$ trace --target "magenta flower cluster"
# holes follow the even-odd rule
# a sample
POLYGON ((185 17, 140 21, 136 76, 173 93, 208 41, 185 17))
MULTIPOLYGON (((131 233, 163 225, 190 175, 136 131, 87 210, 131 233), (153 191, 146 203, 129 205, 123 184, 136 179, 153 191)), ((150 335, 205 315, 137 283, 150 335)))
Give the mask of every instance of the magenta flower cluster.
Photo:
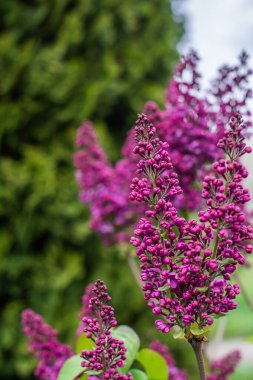
POLYGON ((44 380, 57 380, 57 377, 60 370, 65 361, 70 357, 74 355, 71 350, 70 346, 60 343, 57 338, 57 333, 48 325, 44 321, 42 317, 31 310, 28 309, 23 311, 22 316, 22 327, 24 332, 28 339, 29 351, 35 355, 39 362, 35 371, 34 376, 44 380))
MULTIPOLYGON (((145 112, 156 128, 159 137, 170 145, 170 154, 184 194, 175 198, 175 205, 180 211, 195 210, 200 207, 201 199, 200 183, 209 164, 220 157, 221 152, 217 147, 217 143, 224 130, 225 125, 235 109, 240 106, 249 119, 250 113, 247 108, 248 99, 252 96, 247 82, 252 72, 248 69, 246 53, 241 55, 238 65, 232 66, 225 66, 221 68, 209 91, 209 96, 201 95, 200 88, 200 75, 198 69, 198 58, 195 52, 190 52, 187 56, 183 57, 175 69, 172 79, 169 81, 165 96, 165 109, 161 110, 155 103, 148 102, 145 108, 145 112)), ((80 194, 81 201, 88 204, 90 209, 91 227, 102 236, 104 243, 111 244, 116 242, 123 243, 128 241, 131 227, 143 213, 142 207, 130 202, 128 197, 130 181, 134 175, 137 159, 132 153, 134 146, 134 127, 130 132, 128 137, 122 149, 122 157, 114 167, 110 164, 103 150, 100 145, 90 122, 86 122, 79 129, 77 133, 76 144, 79 150, 75 155, 74 164, 77 170, 76 177, 81 189, 80 194)))
POLYGON ((249 174, 238 160, 242 155, 251 151, 245 144, 242 132, 245 128, 239 115, 231 118, 230 127, 218 144, 227 158, 218 160, 213 166, 214 176, 205 176, 202 195, 208 208, 199 212, 199 220, 187 220, 178 216, 177 210, 173 205, 174 199, 182 193, 177 174, 174 172, 168 150, 168 144, 161 141, 156 134, 156 128, 143 113, 138 119, 135 127, 137 145, 133 152, 140 156, 136 177, 132 180, 130 199, 146 204, 146 216, 140 219, 131 241, 135 248, 141 264, 141 277, 145 297, 154 314, 161 317, 156 321, 157 328, 167 334, 173 326, 180 326, 187 335, 194 328, 200 329, 213 323, 213 317, 225 314, 236 307, 235 299, 240 290, 238 285, 229 283, 231 273, 235 271, 237 263, 243 264, 245 260, 243 253, 252 253, 252 246, 244 243, 253 238, 253 228, 246 225, 241 206, 250 199, 248 191, 242 187, 242 181, 249 174))
POLYGON ((229 380, 229 375, 231 375, 234 371, 241 359, 241 355, 239 351, 234 351, 232 352, 221 359, 215 360, 210 363, 210 368, 211 374, 207 376, 207 380, 229 380))
POLYGON ((217 148, 217 143, 235 109, 245 109, 248 118, 250 114, 246 107, 247 102, 251 95, 248 83, 248 79, 251 73, 247 66, 247 56, 244 52, 240 57, 238 65, 222 67, 219 71, 218 78, 214 80, 208 96, 200 95, 200 80, 201 76, 198 70, 199 58, 193 50, 185 56, 177 66, 167 88, 165 96, 165 110, 161 110, 153 101, 146 104, 144 111, 155 126, 161 140, 170 143, 170 154, 175 170, 179 177, 184 194, 176 200, 176 206, 182 210, 196 210, 201 204, 201 194, 199 190, 199 185, 205 168, 220 156, 220 152, 217 148))
POLYGON ((133 379, 131 374, 119 374, 118 369, 123 367, 126 356, 126 349, 123 342, 113 337, 111 333, 112 328, 116 327, 117 323, 114 314, 114 308, 108 305, 108 303, 111 299, 108 294, 106 286, 101 280, 97 280, 92 290, 92 296, 89 302, 89 309, 92 311, 93 317, 83 317, 83 330, 86 334, 87 338, 91 339, 94 343, 96 347, 92 351, 84 350, 82 351, 81 356, 83 359, 82 366, 86 372, 93 371, 97 378, 105 380, 131 380, 133 379))
POLYGON ((180 63, 176 68, 172 79, 169 83, 165 96, 165 110, 160 110, 158 106, 152 102, 148 102, 143 110, 150 120, 155 126, 162 141, 168 142, 170 146, 170 155, 176 172, 179 176, 181 185, 185 195, 177 198, 177 207, 183 210, 195 210, 200 202, 200 192, 197 186, 202 174, 205 165, 213 161, 217 158, 219 153, 216 148, 216 131, 211 129, 216 114, 210 110, 210 105, 205 97, 199 97, 200 84, 199 83, 200 75, 197 70, 198 56, 192 51, 188 56, 182 59, 180 63), (184 79, 188 75, 188 80, 184 79))

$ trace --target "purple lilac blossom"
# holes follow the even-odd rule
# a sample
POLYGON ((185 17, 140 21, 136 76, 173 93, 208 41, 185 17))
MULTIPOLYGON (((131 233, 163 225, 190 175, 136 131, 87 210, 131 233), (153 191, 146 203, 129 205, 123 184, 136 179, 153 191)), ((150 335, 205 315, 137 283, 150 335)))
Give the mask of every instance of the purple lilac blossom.
MULTIPOLYGON (((217 143, 224 130, 228 120, 238 105, 245 115, 250 116, 247 106, 248 100, 251 96, 248 81, 251 74, 247 64, 247 56, 244 52, 240 57, 238 65, 231 66, 226 65, 221 68, 209 91, 209 96, 201 95, 200 74, 197 67, 199 59, 196 53, 192 51, 182 58, 175 70, 172 79, 169 81, 165 96, 165 109, 161 111, 155 103, 149 101, 145 108, 145 112, 157 129, 159 137, 170 144, 170 154, 184 194, 178 196, 175 200, 175 206, 182 211, 199 209, 202 200, 200 188, 200 184, 209 164, 220 157, 220 151, 217 147, 217 143)), ((107 245, 116 243, 124 243, 128 241, 132 225, 136 222, 143 213, 142 204, 138 206, 129 201, 128 193, 131 180, 135 172, 137 158, 132 153, 134 145, 134 128, 130 131, 122 150, 122 157, 114 167, 109 163, 105 153, 99 144, 91 123, 86 121, 79 129, 77 133, 76 144, 79 150, 75 155, 74 164, 77 170, 76 177, 80 187, 80 201, 89 205, 91 227, 100 234, 107 245)))
POLYGON ((77 169, 76 178, 81 188, 80 196, 80 200, 89 204, 90 205, 91 219, 91 227, 95 229, 98 227, 99 232, 103 235, 104 234, 111 233, 112 229, 111 223, 108 222, 101 213, 107 213, 106 207, 110 207, 110 201, 107 206, 107 192, 106 190, 112 181, 113 171, 111 166, 108 161, 105 153, 99 144, 91 122, 86 122, 78 129, 76 139, 76 146, 82 149, 74 155, 74 164, 77 169))
POLYGON ((167 346, 159 341, 160 340, 157 340, 150 343, 149 347, 155 351, 162 355, 168 365, 169 369, 169 380, 187 380, 187 374, 185 370, 182 370, 176 367, 176 365, 174 359, 167 346))
POLYGON ((207 380, 229 380, 230 376, 227 376, 233 374, 241 358, 241 355, 239 351, 234 351, 232 352, 221 359, 219 359, 215 360, 210 363, 210 368, 211 374, 207 376, 207 380))
POLYGON ((38 378, 44 380, 56 380, 61 367, 68 358, 74 355, 71 350, 70 346, 60 343, 57 339, 57 332, 44 322, 42 317, 31 310, 27 309, 22 312, 22 328, 28 340, 29 351, 35 355, 39 362, 34 374, 38 378))
POLYGON ((229 119, 237 109, 245 109, 245 114, 250 118, 250 113, 246 107, 251 94, 248 83, 251 72, 247 65, 247 56, 244 52, 240 57, 238 65, 232 66, 225 65, 219 70, 217 79, 214 80, 208 96, 201 92, 200 80, 201 76, 198 70, 199 59, 196 52, 192 51, 180 60, 182 61, 176 67, 172 78, 169 82, 165 95, 165 110, 161 110, 154 102, 148 102, 144 108, 144 112, 157 129, 158 134, 162 141, 168 142, 170 146, 170 154, 175 170, 178 175, 184 195, 177 198, 175 205, 182 210, 196 210, 201 205, 201 193, 199 186, 207 166, 221 156, 217 147, 217 143, 222 134, 229 119))
POLYGON ((236 308, 235 298, 239 292, 239 284, 229 284, 230 276, 235 270, 237 264, 244 264, 245 260, 243 252, 252 253, 252 245, 243 243, 253 238, 253 228, 245 224, 245 217, 240 207, 251 199, 248 190, 243 188, 241 182, 249 174, 238 160, 243 154, 251 152, 251 148, 246 147, 242 133, 245 127, 239 115, 230 119, 229 128, 218 142, 218 147, 223 150, 226 157, 214 163, 213 168, 215 175, 204 177, 202 197, 206 200, 207 209, 199 212, 199 220, 187 220, 178 216, 178 211, 173 205, 174 198, 183 193, 177 175, 174 171, 168 151, 168 144, 157 137, 155 127, 143 113, 138 119, 135 127, 137 145, 133 151, 141 158, 136 168, 138 176, 132 180, 130 198, 136 201, 147 203, 146 215, 140 219, 131 240, 141 263, 141 278, 143 285, 144 296, 155 315, 160 316, 156 323, 157 328, 167 334, 174 325, 183 329, 186 337, 190 340, 191 326, 202 328, 213 323, 213 316, 218 316, 236 308))
POLYGON ((176 66, 173 77, 169 82, 165 95, 165 110, 160 110, 156 104, 151 102, 147 103, 144 109, 144 113, 148 115, 151 122, 153 122, 162 141, 166 141, 170 146, 170 154, 175 170, 179 177, 180 182, 184 195, 177 197, 176 206, 183 210, 195 210, 198 206, 201 199, 200 192, 197 186, 201 178, 203 169, 206 164, 214 161, 218 157, 219 153, 216 146, 217 138, 215 131, 211 129, 214 122, 215 115, 212 111, 206 97, 199 94, 200 86, 200 75, 197 69, 198 57, 196 53, 192 51, 187 56, 182 58, 180 63, 176 66))
POLYGON ((93 317, 83 317, 83 330, 86 334, 87 338, 91 339, 95 343, 96 348, 90 351, 86 350, 82 350, 81 357, 83 358, 82 367, 84 368, 84 372, 95 371, 97 379, 110 380, 133 380, 132 374, 119 374, 118 368, 123 367, 126 356, 126 349, 123 342, 111 336, 111 329, 117 326, 117 322, 114 315, 114 311, 113 307, 108 305, 108 303, 111 299, 107 292, 107 289, 105 285, 101 280, 97 280, 92 290, 92 296, 89 302, 89 309, 92 311, 93 317))
POLYGON ((123 158, 116 163, 115 168, 109 163, 104 152, 100 146, 94 130, 90 122, 85 122, 78 130, 76 140, 76 146, 81 149, 74 155, 74 165, 77 169, 76 178, 81 188, 80 197, 81 202, 87 203, 89 205, 91 217, 91 227, 96 231, 101 234, 104 243, 108 245, 116 242, 123 243, 129 241, 129 232, 126 230, 136 221, 136 214, 141 207, 140 205, 133 204, 129 199, 128 195, 131 179, 135 166, 131 161, 127 154, 131 149, 127 140, 122 150, 123 158))

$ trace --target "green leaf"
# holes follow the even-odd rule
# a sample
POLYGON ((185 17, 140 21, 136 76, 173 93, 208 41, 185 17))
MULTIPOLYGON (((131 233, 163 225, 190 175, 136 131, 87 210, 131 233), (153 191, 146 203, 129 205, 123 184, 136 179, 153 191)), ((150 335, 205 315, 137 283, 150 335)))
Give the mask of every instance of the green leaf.
POLYGON ((237 261, 231 258, 229 259, 227 259, 226 262, 230 264, 237 264, 237 261))
POLYGON ((132 369, 130 372, 132 373, 133 377, 134 380, 148 380, 148 376, 147 378, 146 372, 145 374, 143 371, 136 369, 132 369))
POLYGON ((58 376, 57 380, 73 380, 83 372, 83 368, 81 366, 82 359, 79 355, 75 355, 66 360, 62 367, 58 376))
POLYGON ((201 328, 198 324, 198 322, 197 324, 196 322, 191 324, 190 329, 191 333, 195 336, 203 336, 210 332, 210 326, 208 326, 201 328))
POLYGON ((174 326, 172 330, 173 331, 173 335, 174 339, 185 339, 185 333, 183 329, 178 326, 174 326))
POLYGON ((198 287, 195 289, 199 292, 203 292, 203 293, 207 291, 208 289, 208 287, 206 286, 204 287, 198 287))
POLYGON ((127 357, 125 363, 123 367, 119 369, 120 374, 121 373, 127 373, 136 357, 137 354, 140 347, 140 341, 138 336, 134 330, 128 326, 124 325, 121 325, 112 331, 112 335, 113 337, 123 341, 126 348, 127 349, 126 356, 127 357))
POLYGON ((159 291, 168 291, 166 290, 170 289, 170 288, 167 284, 163 286, 158 288, 159 291))
POLYGON ((227 316, 227 314, 225 313, 216 313, 218 314, 213 314, 209 316, 212 317, 214 319, 218 319, 222 317, 227 316))
POLYGON ((80 354, 82 350, 91 350, 95 348, 95 346, 94 342, 90 339, 87 338, 85 333, 84 333, 80 336, 79 336, 76 342, 76 353, 79 354, 80 354))
POLYGON ((156 380, 167 380, 169 375, 169 369, 168 365, 165 360, 160 354, 153 350, 149 349, 142 349, 136 358, 136 360, 140 362, 144 368, 149 379, 156 380))

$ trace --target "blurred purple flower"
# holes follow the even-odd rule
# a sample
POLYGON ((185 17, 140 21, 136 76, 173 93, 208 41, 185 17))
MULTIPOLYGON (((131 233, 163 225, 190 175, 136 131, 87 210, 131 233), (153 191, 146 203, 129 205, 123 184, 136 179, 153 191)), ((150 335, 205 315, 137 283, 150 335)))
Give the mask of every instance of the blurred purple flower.
POLYGON ((28 309, 23 311, 22 316, 22 328, 28 340, 29 351, 35 355, 39 362, 35 371, 34 376, 44 380, 57 380, 57 377, 60 370, 65 361, 70 357, 74 355, 71 350, 70 346, 62 344, 57 340, 57 332, 44 322, 43 318, 30 309, 28 309))
MULTIPOLYGON (((251 71, 248 67, 246 54, 242 53, 238 64, 233 66, 226 65, 219 70, 218 75, 208 92, 208 96, 203 95, 200 91, 200 74, 197 67, 199 59, 196 53, 192 51, 187 55, 183 57, 175 69, 174 74, 168 85, 165 96, 165 109, 161 111, 155 103, 149 102, 144 106, 150 120, 155 125, 159 137, 170 145, 170 154, 184 194, 177 197, 174 202, 179 211, 196 210, 202 202, 200 184, 211 162, 222 156, 220 151, 217 147, 217 143, 222 134, 229 119, 238 107, 249 119, 250 113, 247 107, 248 100, 251 96, 248 81, 251 71)), ((114 167, 109 163, 106 155, 100 145, 90 122, 86 122, 79 129, 77 133, 76 144, 79 150, 75 155, 74 164, 77 170, 76 179, 80 186, 80 200, 89 205, 90 213, 91 227, 101 235, 105 244, 126 243, 132 226, 143 212, 143 205, 130 202, 128 196, 129 186, 134 175, 137 157, 133 155, 134 139, 134 128, 130 131, 122 150, 122 159, 118 161, 114 167)))
POLYGON ((231 375, 234 371, 241 359, 241 355, 239 351, 236 350, 227 355, 221 359, 218 359, 211 362, 209 366, 210 366, 210 370, 211 374, 207 376, 207 380, 229 380, 230 377, 227 375, 231 375))

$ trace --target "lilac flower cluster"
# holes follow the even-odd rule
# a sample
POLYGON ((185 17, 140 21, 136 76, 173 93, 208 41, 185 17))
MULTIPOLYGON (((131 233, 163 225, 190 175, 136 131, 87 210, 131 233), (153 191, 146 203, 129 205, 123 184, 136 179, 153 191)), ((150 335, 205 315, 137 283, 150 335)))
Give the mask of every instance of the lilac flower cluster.
POLYGON ((81 365, 85 370, 85 372, 94 371, 96 376, 100 379, 107 380, 131 380, 133 379, 131 374, 118 374, 118 368, 123 367, 126 356, 126 349, 123 342, 111 336, 111 331, 117 324, 114 314, 114 308, 108 305, 111 298, 108 295, 106 286, 101 280, 97 280, 92 290, 93 295, 90 299, 89 304, 89 308, 94 316, 95 317, 83 317, 83 330, 88 338, 92 340, 97 347, 91 351, 85 350, 82 351, 81 356, 84 359, 81 365))
POLYGON ((238 364, 241 359, 241 355, 239 351, 233 351, 233 352, 227 355, 221 359, 213 361, 210 364, 210 368, 211 374, 207 376, 207 380, 229 380, 229 375, 233 373, 238 364))
POLYGON ((224 137, 218 141, 218 145, 224 152, 228 160, 221 159, 213 164, 213 169, 217 176, 206 176, 203 182, 203 189, 202 196, 206 201, 208 208, 207 210, 199 212, 200 221, 205 223, 208 222, 216 233, 216 237, 214 253, 219 260, 229 259, 229 263, 223 263, 220 267, 223 276, 226 280, 230 280, 230 273, 234 272, 236 263, 245 264, 245 258, 242 253, 248 254, 252 252, 252 245, 244 244, 253 237, 253 229, 245 223, 245 215, 242 211, 242 206, 250 200, 249 189, 243 189, 242 180, 248 177, 248 172, 238 159, 246 153, 251 153, 252 149, 246 146, 242 132, 247 127, 242 122, 240 115, 230 118, 230 130, 224 132, 224 137))
MULTIPOLYGON (((106 189, 110 184, 112 175, 113 175, 111 167, 104 152, 98 142, 91 123, 90 122, 86 122, 78 129, 76 139, 76 145, 82 149, 82 150, 75 154, 74 159, 74 164, 77 169, 76 178, 81 187, 80 200, 89 204, 91 208, 91 227, 95 229, 99 226, 98 229, 101 234, 106 234, 111 231, 112 227, 106 220, 104 217, 107 211, 106 189)), ((108 203, 108 207, 110 207, 110 203, 108 203)))
POLYGON ((71 348, 67 345, 61 344, 57 339, 57 333, 48 325, 44 321, 42 317, 31 310, 28 309, 23 311, 22 316, 22 327, 25 334, 28 338, 29 352, 34 353, 39 362, 35 371, 34 376, 44 380, 56 380, 59 372, 62 366, 67 359, 73 355, 71 348))
POLYGON ((169 368, 169 380, 187 380, 187 374, 185 370, 181 370, 177 368, 173 357, 170 352, 167 346, 158 340, 152 342, 149 346, 151 349, 161 354, 167 363, 169 368))
POLYGON ((200 97, 198 91, 200 87, 199 81, 200 77, 197 67, 198 58, 196 53, 192 52, 181 60, 180 64, 176 67, 172 80, 169 81, 167 90, 165 96, 165 110, 160 110, 155 103, 149 102, 145 106, 144 111, 149 117, 156 127, 161 140, 169 143, 171 158, 176 172, 179 176, 180 180, 180 184, 184 192, 184 196, 178 197, 176 206, 183 210, 194 210, 200 202, 200 193, 195 183, 199 181, 204 167, 203 166, 217 158, 216 139, 216 134, 211 128, 215 114, 210 109, 210 105, 205 97, 200 97))
POLYGON ((156 129, 146 116, 142 114, 138 119, 135 126, 137 145, 133 151, 141 157, 137 167, 138 176, 132 180, 130 199, 147 204, 146 216, 140 219, 131 242, 137 248, 136 252, 141 263, 141 278, 145 297, 154 314, 163 317, 156 321, 157 328, 167 334, 174 325, 182 328, 187 339, 199 333, 204 327, 213 323, 213 316, 218 316, 236 308, 235 298, 239 291, 239 285, 228 283, 237 263, 243 264, 245 259, 241 252, 252 253, 252 245, 242 243, 253 237, 253 229, 245 224, 245 219, 240 206, 249 200, 248 191, 242 188, 241 180, 247 177, 247 172, 237 158, 252 150, 245 145, 242 132, 245 127, 239 115, 230 120, 230 130, 225 132, 224 138, 220 140, 218 145, 229 159, 221 159, 214 164, 215 176, 205 176, 203 195, 208 208, 199 212, 200 222, 179 217, 177 210, 172 203, 173 199, 182 193, 177 175, 174 171, 168 151, 168 144, 161 141, 156 135, 156 129))
MULTIPOLYGON (((200 74, 198 70, 198 64, 199 58, 195 52, 190 52, 187 56, 183 57, 175 69, 174 74, 168 85, 165 96, 165 110, 161 110, 155 103, 148 102, 144 111, 155 126, 158 134, 162 141, 168 142, 170 146, 170 153, 175 170, 179 177, 184 196, 178 196, 175 200, 175 206, 181 211, 198 209, 201 203, 200 183, 209 164, 220 157, 220 151, 217 147, 217 143, 224 130, 224 127, 237 106, 249 117, 250 113, 247 108, 248 99, 252 96, 247 82, 252 72, 248 69, 246 53, 242 54, 238 65, 222 67, 209 92, 209 96, 201 95, 200 90, 200 74)), ((128 241, 131 227, 143 213, 143 209, 129 201, 128 193, 131 180, 135 172, 136 158, 132 153, 134 145, 134 129, 131 130, 122 150, 122 157, 114 167, 109 163, 105 154, 100 145, 90 122, 86 122, 79 129, 77 133, 76 144, 79 150, 75 155, 74 164, 77 170, 76 177, 81 189, 80 194, 81 201, 89 205, 91 216, 91 227, 100 234, 105 244, 124 243, 128 241)))
POLYGON ((76 177, 81 189, 80 196, 81 201, 88 204, 90 208, 91 218, 91 227, 96 231, 100 233, 105 244, 109 244, 115 242, 123 243, 129 240, 129 233, 127 233, 127 227, 131 226, 136 219, 136 211, 138 214, 138 206, 132 204, 128 199, 129 186, 135 165, 128 156, 128 152, 132 150, 129 146, 131 140, 131 136, 127 140, 122 150, 123 157, 113 168, 108 161, 105 154, 100 145, 90 122, 85 122, 78 130, 76 140, 76 145, 81 149, 74 155, 74 166, 77 168, 76 177))
POLYGON ((240 57, 238 66, 225 66, 220 69, 218 78, 213 81, 213 86, 209 91, 213 96, 200 95, 200 74, 197 67, 199 59, 195 52, 191 51, 188 55, 182 58, 181 62, 177 65, 172 78, 169 82, 165 96, 165 110, 160 110, 154 102, 148 102, 143 110, 157 129, 158 134, 162 141, 168 142, 170 146, 170 154, 175 170, 179 177, 184 196, 178 197, 175 205, 182 210, 196 210, 201 202, 201 196, 198 186, 206 166, 221 156, 217 147, 217 143, 229 119, 237 107, 245 108, 245 113, 250 114, 246 107, 248 100, 251 96, 248 84, 248 79, 251 73, 247 66, 247 57, 245 53, 240 57), (234 95, 237 90, 238 96, 234 95))

